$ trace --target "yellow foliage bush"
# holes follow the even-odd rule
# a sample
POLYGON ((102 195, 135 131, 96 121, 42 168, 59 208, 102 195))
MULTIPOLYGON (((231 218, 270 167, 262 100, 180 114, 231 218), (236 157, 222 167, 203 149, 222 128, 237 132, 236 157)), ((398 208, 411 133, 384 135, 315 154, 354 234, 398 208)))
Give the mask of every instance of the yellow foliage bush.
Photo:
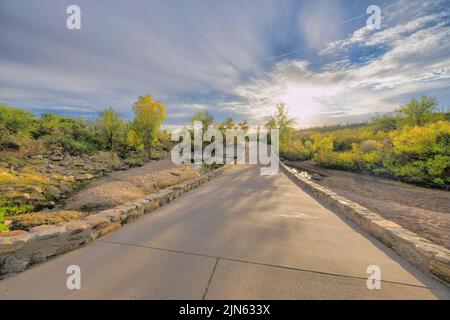
POLYGON ((450 121, 438 120, 433 123, 429 123, 422 126, 408 126, 388 132, 382 131, 373 131, 372 127, 352 129, 336 130, 329 133, 312 133, 308 135, 299 135, 289 146, 287 153, 292 154, 299 160, 312 159, 321 166, 337 169, 363 171, 395 177, 405 181, 428 185, 438 185, 448 188, 450 184, 450 121))

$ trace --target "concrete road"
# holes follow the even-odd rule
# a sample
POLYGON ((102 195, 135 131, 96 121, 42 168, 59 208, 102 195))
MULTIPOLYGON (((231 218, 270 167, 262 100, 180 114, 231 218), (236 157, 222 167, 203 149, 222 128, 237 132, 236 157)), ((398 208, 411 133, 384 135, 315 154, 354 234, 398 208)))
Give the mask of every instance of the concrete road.
POLYGON ((18 298, 61 299, 99 298, 104 299, 437 299, 450 299, 450 292, 448 288, 420 272, 389 249, 323 207, 295 185, 282 173, 272 176, 260 176, 258 168, 249 166, 232 169, 222 176, 145 217, 114 232, 85 247, 53 259, 20 274, 0 281, 0 299, 18 298), (66 285, 68 265, 78 265, 81 269, 81 290, 67 290, 66 285), (382 283, 380 290, 369 290, 366 285, 367 269, 371 265, 380 266, 382 283))

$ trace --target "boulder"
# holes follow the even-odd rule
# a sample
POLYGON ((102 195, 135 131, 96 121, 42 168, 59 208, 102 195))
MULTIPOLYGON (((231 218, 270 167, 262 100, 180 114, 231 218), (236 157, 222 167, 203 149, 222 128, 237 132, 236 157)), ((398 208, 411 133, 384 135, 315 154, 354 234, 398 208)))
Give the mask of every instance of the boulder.
POLYGON ((105 227, 109 225, 110 224, 110 220, 106 217, 104 215, 98 214, 94 214, 84 218, 85 223, 86 221, 92 229, 100 229, 105 227))
POLYGON ((4 232, 0 233, 0 255, 16 251, 20 249, 31 237, 31 236, 28 232, 20 230, 18 230, 14 231, 4 232))
POLYGON ((47 191, 55 198, 58 199, 61 197, 61 193, 62 193, 60 189, 55 186, 51 185, 47 187, 47 191))
POLYGON ((79 234, 84 231, 90 229, 90 225, 87 222, 83 221, 79 221, 75 220, 73 221, 65 222, 57 224, 56 226, 60 226, 66 228, 67 231, 70 236, 79 234))
POLYGON ((64 226, 58 225, 60 226, 54 225, 40 225, 42 226, 38 226, 31 228, 30 233, 32 235, 34 239, 39 240, 46 240, 50 239, 57 238, 66 233, 67 231, 66 227, 64 226))

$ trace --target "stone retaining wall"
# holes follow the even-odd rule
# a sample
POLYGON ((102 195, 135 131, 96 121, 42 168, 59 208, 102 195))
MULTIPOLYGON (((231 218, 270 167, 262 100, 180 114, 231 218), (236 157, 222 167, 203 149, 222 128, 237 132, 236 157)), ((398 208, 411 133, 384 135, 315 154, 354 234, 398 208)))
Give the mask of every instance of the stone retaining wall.
POLYGON ((45 225, 34 227, 29 231, 13 231, 0 233, 0 278, 10 274, 22 271, 29 266, 43 261, 49 257, 55 256, 75 249, 121 227, 124 224, 129 223, 154 210, 170 202, 185 193, 209 181, 223 172, 226 167, 222 167, 196 178, 191 179, 140 199, 120 205, 112 209, 105 210, 88 216, 82 220, 62 223, 55 225, 45 225))
POLYGON ((289 178, 306 192, 315 198, 323 205, 340 214, 345 218, 355 223, 362 229, 382 242, 386 245, 394 250, 401 256, 423 271, 449 284, 450 284, 450 251, 423 238, 393 222, 385 219, 378 214, 331 191, 306 178, 295 172, 284 164, 280 162, 280 166, 289 178))

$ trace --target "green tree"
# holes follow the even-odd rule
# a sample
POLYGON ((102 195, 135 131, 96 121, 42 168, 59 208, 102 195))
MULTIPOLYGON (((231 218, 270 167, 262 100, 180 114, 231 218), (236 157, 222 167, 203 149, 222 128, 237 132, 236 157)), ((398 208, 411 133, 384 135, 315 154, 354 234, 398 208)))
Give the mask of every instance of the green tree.
POLYGON ((438 104, 436 100, 432 98, 426 96, 422 96, 419 101, 414 98, 409 101, 406 106, 401 106, 398 110, 399 115, 411 124, 414 125, 423 126, 431 116, 433 112, 436 108, 438 104))
POLYGON ((0 127, 4 133, 15 135, 27 135, 31 131, 36 120, 35 116, 33 114, 22 109, 15 109, 3 104, 0 104, 0 127))
POLYGON ((375 131, 384 131, 386 132, 395 130, 397 127, 397 121, 396 117, 393 116, 388 114, 386 115, 387 114, 383 115, 377 116, 370 120, 370 127, 375 131))
POLYGON ((211 115, 206 111, 202 111, 197 113, 191 117, 191 124, 193 125, 195 121, 199 121, 203 123, 202 124, 203 133, 211 126, 213 125, 214 121, 214 117, 211 115))
POLYGON ((100 134, 104 141, 108 150, 114 151, 118 143, 123 140, 124 129, 125 125, 124 120, 120 119, 117 113, 113 108, 109 108, 100 112, 97 122, 97 126, 100 134))
POLYGON ((279 130, 279 138, 280 152, 283 153, 288 147, 292 139, 292 136, 295 128, 294 127, 296 123, 295 119, 289 117, 287 109, 285 103, 279 103, 276 107, 276 113, 268 118, 265 124, 265 129, 270 130, 278 128, 279 130))
POLYGON ((152 144, 157 141, 158 135, 161 125, 166 118, 166 106, 162 102, 153 100, 152 95, 146 95, 138 98, 138 101, 133 104, 133 111, 135 115, 132 126, 135 137, 141 141, 147 153, 149 159, 151 159, 151 152, 152 144))

